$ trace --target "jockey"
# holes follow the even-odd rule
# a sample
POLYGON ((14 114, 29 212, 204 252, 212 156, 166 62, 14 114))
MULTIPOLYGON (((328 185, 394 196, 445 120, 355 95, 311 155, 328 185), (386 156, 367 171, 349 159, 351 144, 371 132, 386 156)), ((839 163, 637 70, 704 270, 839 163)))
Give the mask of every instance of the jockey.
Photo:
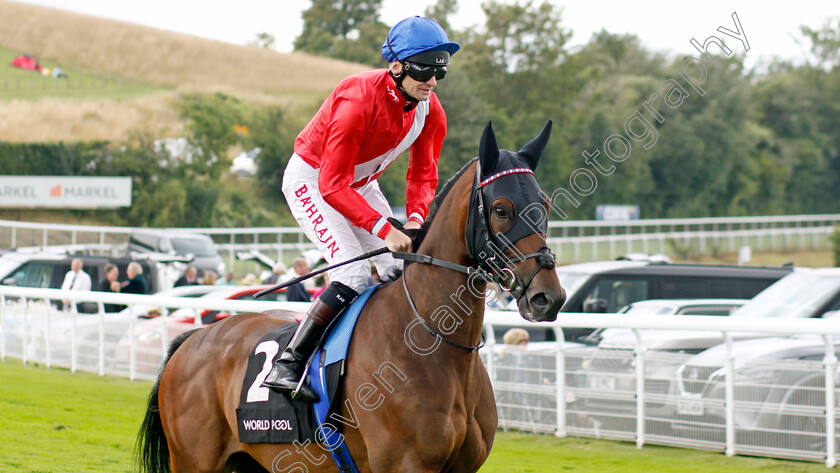
MULTIPOLYGON (((384 246, 393 251, 412 251, 411 239, 386 221, 392 215, 389 204, 380 190, 377 178, 403 152, 410 149, 406 188, 407 229, 419 228, 427 215, 438 182, 437 162, 446 130, 445 113, 433 90, 446 73, 451 56, 461 48, 458 44, 450 41, 441 26, 432 19, 416 16, 402 20, 390 30, 382 47, 382 55, 389 63, 389 67, 351 75, 338 85, 295 141, 294 152, 285 170, 282 189, 296 221, 330 264, 345 261, 384 246)), ((281 392, 289 392, 296 389, 307 361, 330 322, 348 306, 367 285, 370 274, 369 262, 359 261, 330 271, 330 284, 314 302, 263 384, 281 392)), ((386 275, 398 264, 387 252, 373 259, 379 274, 386 275)), ((311 402, 317 401, 317 394, 304 384, 295 398, 311 402)))

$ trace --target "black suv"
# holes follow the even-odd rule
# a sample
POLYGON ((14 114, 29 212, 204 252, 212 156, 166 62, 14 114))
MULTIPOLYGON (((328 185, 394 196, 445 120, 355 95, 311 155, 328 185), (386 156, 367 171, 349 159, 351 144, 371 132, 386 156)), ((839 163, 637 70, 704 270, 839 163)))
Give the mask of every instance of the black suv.
MULTIPOLYGON (((557 268, 559 279, 567 294, 567 299, 560 312, 614 313, 632 302, 650 299, 750 299, 767 287, 793 271, 792 266, 768 267, 698 264, 655 263, 642 261, 606 261, 562 266, 557 268)), ((554 341, 553 330, 528 327, 532 341, 554 341)), ((564 328, 565 340, 578 341, 594 329, 564 328)), ((505 327, 500 327, 496 334, 503 333, 505 327)))
MULTIPOLYGON (((44 253, 31 254, 27 253, 5 253, 0 258, 0 284, 24 287, 52 288, 60 289, 66 274, 70 269, 72 259, 79 258, 83 263, 83 270, 88 273, 91 278, 93 291, 97 289, 105 278, 104 266, 109 263, 115 264, 119 268, 120 280, 126 280, 126 268, 132 260, 128 258, 112 258, 100 256, 80 255, 71 255, 44 253)), ((137 261, 143 269, 143 277, 146 281, 147 293, 155 293, 161 289, 162 279, 156 270, 155 264, 147 261, 137 261)))

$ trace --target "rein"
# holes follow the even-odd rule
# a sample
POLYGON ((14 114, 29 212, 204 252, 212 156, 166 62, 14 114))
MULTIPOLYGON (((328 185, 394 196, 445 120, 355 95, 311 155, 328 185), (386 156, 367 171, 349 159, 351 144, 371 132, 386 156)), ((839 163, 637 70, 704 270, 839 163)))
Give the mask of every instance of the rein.
MULTIPOLYGON (((501 251, 512 247, 514 243, 501 244, 500 238, 491 231, 484 202, 483 188, 490 182, 519 173, 534 173, 530 170, 525 168, 512 169, 498 173, 483 181, 480 180, 480 163, 476 163, 475 177, 471 195, 466 234, 467 249, 470 257, 479 262, 477 267, 466 266, 424 254, 404 252, 390 252, 393 257, 397 259, 440 267, 459 272, 486 282, 495 282, 514 296, 518 305, 536 275, 543 269, 554 269, 556 258, 549 248, 545 247, 536 252, 512 257, 508 257, 501 251), (521 279, 516 276, 511 266, 532 258, 536 259, 536 268, 527 278, 521 279), (474 213, 472 202, 476 202, 474 213), (480 244, 476 247, 476 236, 480 244)), ((406 273, 402 272, 402 284, 410 306, 416 318, 429 334, 454 347, 474 353, 485 345, 486 337, 482 330, 480 342, 474 346, 464 345, 448 339, 427 324, 418 311, 407 286, 406 273)), ((257 298, 340 266, 389 252, 387 248, 383 247, 351 259, 317 270, 263 290, 255 294, 257 298)), ((404 232, 400 224, 393 219, 392 224, 404 232)))
POLYGON ((428 325, 419 313, 414 303, 407 286, 406 277, 406 273, 403 273, 402 278, 402 284, 410 306, 416 318, 429 334, 454 347, 467 351, 471 353, 477 351, 485 345, 486 339, 485 333, 482 330, 480 342, 474 346, 470 346, 464 345, 449 339, 436 331, 428 325))

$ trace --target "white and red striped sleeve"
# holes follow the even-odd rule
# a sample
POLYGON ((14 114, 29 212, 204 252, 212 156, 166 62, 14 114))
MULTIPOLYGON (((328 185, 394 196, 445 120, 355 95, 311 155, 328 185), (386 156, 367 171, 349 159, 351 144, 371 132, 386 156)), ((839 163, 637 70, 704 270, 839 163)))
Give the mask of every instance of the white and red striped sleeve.
POLYGON ((390 230, 391 225, 356 191, 350 187, 354 178, 355 166, 361 143, 367 131, 364 126, 369 122, 367 115, 372 112, 370 108, 370 101, 363 100, 360 96, 342 92, 336 96, 332 104, 331 118, 326 127, 318 180, 319 188, 324 200, 353 224, 383 238, 390 230))
POLYGON ((408 170, 406 176, 406 212, 409 219, 422 224, 429 212, 429 206, 434 198, 438 180, 438 160, 444 138, 446 134, 446 118, 445 113, 436 95, 432 94, 429 101, 429 113, 426 117, 423 130, 411 147, 408 170))

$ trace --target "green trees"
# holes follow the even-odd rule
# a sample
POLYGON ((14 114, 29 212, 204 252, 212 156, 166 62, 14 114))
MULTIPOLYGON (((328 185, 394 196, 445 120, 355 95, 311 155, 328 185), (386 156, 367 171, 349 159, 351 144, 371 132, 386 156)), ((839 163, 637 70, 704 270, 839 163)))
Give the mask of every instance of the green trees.
POLYGON ((389 28, 379 20, 379 11, 383 0, 312 0, 312 6, 303 13, 304 27, 300 36, 294 41, 295 50, 343 60, 380 66, 384 63, 378 51, 389 28))

